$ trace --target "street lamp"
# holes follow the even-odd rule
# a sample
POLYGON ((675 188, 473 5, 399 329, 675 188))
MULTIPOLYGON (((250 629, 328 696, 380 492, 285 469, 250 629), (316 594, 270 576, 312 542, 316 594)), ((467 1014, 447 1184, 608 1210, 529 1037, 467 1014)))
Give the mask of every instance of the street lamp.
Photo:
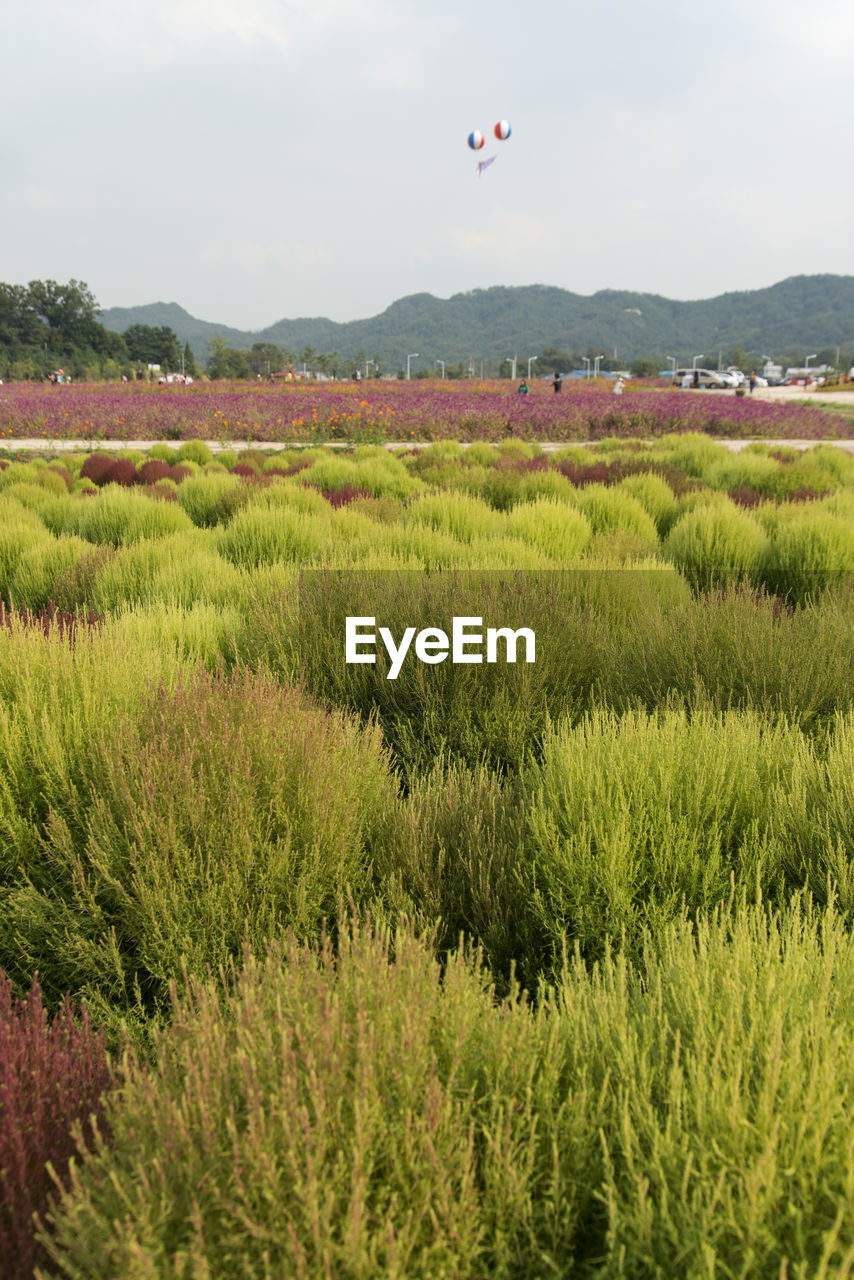
POLYGON ((511 372, 511 380, 515 381, 516 377, 517 367, 517 358, 514 354, 514 357, 506 357, 507 360, 511 362, 512 371, 511 372))
POLYGON ((366 362, 365 376, 367 381, 369 374, 369 369, 371 366, 376 367, 376 362, 370 359, 367 359, 366 362))
POLYGON ((704 358, 704 353, 699 353, 701 354, 693 356, 692 369, 696 369, 697 365, 697 361, 702 358, 704 358))
POLYGON ((581 357, 587 367, 586 372, 586 377, 589 378, 590 372, 591 363, 590 358, 586 357, 581 357))
POLYGON ((406 376, 407 380, 410 380, 410 371, 411 367, 410 363, 412 358, 418 357, 419 353, 412 353, 407 355, 407 371, 406 376))
POLYGON ((670 356, 666 359, 671 362, 673 367, 672 370, 672 375, 675 380, 676 372, 676 366, 677 362, 675 357, 670 356))
POLYGON ((806 359, 805 369, 808 371, 810 359, 816 358, 817 353, 813 353, 807 356, 806 359))
POLYGON ((442 379, 445 380, 445 362, 437 359, 434 363, 441 366, 442 374, 442 379))
POLYGON ((599 365, 601 361, 604 357, 601 355, 597 355, 594 359, 594 378, 598 378, 599 374, 599 365))
POLYGON ((528 370, 527 374, 528 380, 530 380, 531 374, 531 364, 538 359, 538 356, 532 356, 528 358, 528 370))

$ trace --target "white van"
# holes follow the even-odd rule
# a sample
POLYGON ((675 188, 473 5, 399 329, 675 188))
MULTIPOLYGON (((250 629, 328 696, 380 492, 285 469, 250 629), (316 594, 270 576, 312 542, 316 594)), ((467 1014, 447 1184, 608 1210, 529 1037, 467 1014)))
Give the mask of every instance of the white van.
POLYGON ((696 389, 717 389, 722 390, 733 386, 732 375, 702 368, 681 368, 675 370, 674 379, 678 385, 696 389))

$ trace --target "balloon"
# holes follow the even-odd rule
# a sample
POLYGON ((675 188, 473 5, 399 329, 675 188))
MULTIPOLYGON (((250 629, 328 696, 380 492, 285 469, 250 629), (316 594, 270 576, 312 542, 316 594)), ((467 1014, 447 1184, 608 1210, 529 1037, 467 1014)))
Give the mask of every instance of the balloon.
POLYGON ((493 130, 495 137, 499 140, 506 140, 512 132, 510 123, 505 120, 500 120, 495 125, 493 130))
POLYGON ((471 149, 478 150, 484 146, 485 140, 484 134, 479 131, 475 130, 468 137, 468 144, 471 149))

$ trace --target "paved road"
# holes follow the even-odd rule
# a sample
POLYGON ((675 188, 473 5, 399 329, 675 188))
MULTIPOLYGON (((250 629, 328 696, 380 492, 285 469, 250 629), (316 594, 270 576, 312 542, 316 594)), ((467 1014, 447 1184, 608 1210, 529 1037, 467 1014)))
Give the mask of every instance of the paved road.
MULTIPOLYGON (((11 439, 0 442, 0 449, 16 452, 94 452, 99 450, 114 452, 119 449, 136 449, 144 452, 165 441, 48 441, 41 439, 11 439)), ((789 447, 800 451, 824 443, 854 453, 854 439, 823 441, 761 438, 754 441, 747 439, 729 440, 713 438, 736 454, 755 441, 774 447, 789 447)), ((205 441, 214 455, 221 451, 249 449, 266 450, 280 450, 304 447, 315 447, 319 444, 332 449, 345 449, 353 446, 343 441, 274 443, 270 442, 238 441, 222 444, 215 441, 205 441)), ((541 448, 547 453, 570 447, 581 447, 595 442, 585 441, 541 442, 541 448)), ((429 442, 401 442, 387 442, 385 447, 390 450, 428 448, 429 442)), ((167 442, 177 448, 181 442, 167 442)))

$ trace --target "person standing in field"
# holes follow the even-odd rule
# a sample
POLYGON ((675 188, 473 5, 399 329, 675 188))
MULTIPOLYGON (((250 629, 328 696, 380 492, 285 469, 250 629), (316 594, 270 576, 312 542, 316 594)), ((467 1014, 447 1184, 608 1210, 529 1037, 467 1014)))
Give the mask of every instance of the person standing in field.
POLYGON ((562 380, 558 371, 556 370, 554 374, 553 383, 553 389, 555 393, 560 393, 562 388, 562 380))
POLYGON ((527 395, 529 392, 529 388, 527 383, 524 379, 517 389, 517 394, 527 395))
POLYGON ((753 394, 756 386, 756 374, 754 370, 751 370, 749 377, 749 388, 750 394, 753 394))
POLYGON ((613 394, 618 395, 622 395, 624 387, 624 381, 622 377, 618 377, 613 390, 613 394))

